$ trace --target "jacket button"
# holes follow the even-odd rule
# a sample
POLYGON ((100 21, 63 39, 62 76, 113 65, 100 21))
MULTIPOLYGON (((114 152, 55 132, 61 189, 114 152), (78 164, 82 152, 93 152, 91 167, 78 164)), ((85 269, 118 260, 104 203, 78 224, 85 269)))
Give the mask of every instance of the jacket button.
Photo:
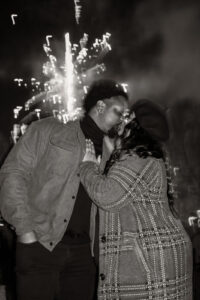
POLYGON ((75 199, 75 196, 72 196, 72 199, 75 199))
POLYGON ((64 220, 65 224, 67 221, 65 218, 64 220))
POLYGON ((78 173, 77 176, 80 177, 80 173, 78 173))
POLYGON ((102 236, 101 240, 103 244, 104 243, 106 242, 106 236, 104 236, 106 235, 102 236))
POLYGON ((48 243, 51 245, 49 246, 53 246, 53 242, 48 243))
POLYGON ((105 280, 105 274, 101 273, 100 276, 101 280, 105 280))

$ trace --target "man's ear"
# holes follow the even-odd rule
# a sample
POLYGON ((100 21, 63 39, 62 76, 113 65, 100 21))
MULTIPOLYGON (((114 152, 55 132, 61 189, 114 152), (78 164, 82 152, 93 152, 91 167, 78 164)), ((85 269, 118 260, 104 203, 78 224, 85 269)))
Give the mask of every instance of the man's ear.
POLYGON ((106 104, 105 106, 105 104, 102 100, 98 100, 96 106, 97 111, 99 114, 104 112, 106 104))

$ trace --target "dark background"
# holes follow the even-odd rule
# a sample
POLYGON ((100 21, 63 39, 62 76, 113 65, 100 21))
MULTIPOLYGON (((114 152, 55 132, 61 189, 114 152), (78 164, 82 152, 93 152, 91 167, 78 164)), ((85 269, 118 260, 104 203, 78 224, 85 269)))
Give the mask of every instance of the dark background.
POLYGON ((53 35, 51 46, 56 57, 64 58, 64 34, 69 31, 72 43, 77 43, 84 32, 89 34, 89 44, 97 37, 108 31, 112 34, 111 39, 112 50, 105 59, 107 70, 106 76, 129 84, 129 92, 132 101, 146 97, 161 103, 165 106, 169 119, 171 131, 171 137, 168 145, 173 167, 178 167, 175 178, 177 185, 178 196, 176 204, 182 219, 186 223, 191 212, 200 209, 200 93, 200 1, 171 0, 79 0, 82 7, 80 25, 75 24, 74 0, 32 0, 10 1, 1 1, 0 18, 0 90, 1 94, 0 119, 0 150, 2 155, 6 151, 9 137, 13 122, 13 108, 17 105, 23 105, 31 95, 30 88, 18 88, 13 78, 23 78, 28 80, 32 77, 41 78, 42 66, 46 59, 42 46, 46 40, 46 35, 53 35), (18 15, 14 26, 10 16, 14 13, 18 15))
MULTIPOLYGON (((46 35, 53 35, 51 42, 51 47, 55 56, 62 61, 65 49, 64 36, 66 32, 70 33, 72 43, 78 43, 84 32, 89 34, 89 44, 93 43, 95 38, 99 38, 106 32, 112 33, 111 40, 112 50, 104 59, 107 69, 106 76, 129 84, 129 91, 131 102, 141 98, 149 98, 162 104, 165 108, 168 116, 171 134, 168 146, 172 164, 172 171, 177 193, 176 205, 182 221, 189 232, 193 242, 194 252, 194 288, 195 300, 200 298, 199 280, 200 274, 199 228, 188 228, 188 217, 198 209, 200 209, 200 2, 193 0, 80 0, 82 10, 79 26, 75 22, 74 0, 1 0, 0 6, 0 161, 4 157, 9 147, 10 132, 14 123, 13 110, 16 106, 24 104, 32 95, 30 87, 20 87, 14 82, 14 78, 22 78, 28 82, 33 76, 39 80, 42 79, 42 66, 47 59, 42 47, 46 40, 46 35), (14 26, 11 18, 11 14, 18 14, 14 26), (176 166, 176 177, 173 171, 176 166)), ((1 233, 1 243, 5 238, 5 249, 0 249, 6 255, 0 257, 4 262, 2 275, 11 277, 13 268, 12 253, 13 233, 4 226, 1 233)), ((8 294, 13 292, 12 279, 0 278, 0 282, 7 282, 8 294)), ((12 295, 8 296, 8 300, 13 299, 12 295)))

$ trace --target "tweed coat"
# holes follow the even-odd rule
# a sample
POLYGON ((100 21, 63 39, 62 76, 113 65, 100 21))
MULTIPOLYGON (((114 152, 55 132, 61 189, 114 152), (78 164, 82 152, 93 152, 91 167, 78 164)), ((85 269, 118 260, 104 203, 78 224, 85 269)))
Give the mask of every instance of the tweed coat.
POLYGON ((100 257, 99 276, 98 299, 104 300, 113 299, 145 300, 149 299, 164 300, 180 299, 181 300, 192 300, 192 247, 191 242, 180 221, 173 216, 168 206, 166 172, 164 164, 161 159, 150 158, 139 158, 136 154, 126 155, 111 167, 107 176, 101 174, 99 170, 98 165, 93 162, 83 162, 80 166, 80 170, 81 180, 95 204, 99 207, 100 215, 100 257))

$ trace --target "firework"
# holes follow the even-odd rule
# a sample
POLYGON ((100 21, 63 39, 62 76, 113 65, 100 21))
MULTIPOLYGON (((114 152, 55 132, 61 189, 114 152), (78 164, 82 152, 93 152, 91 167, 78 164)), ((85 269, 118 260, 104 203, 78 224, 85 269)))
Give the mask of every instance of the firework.
POLYGON ((75 8, 75 17, 77 24, 79 24, 79 20, 81 15, 81 10, 82 6, 80 4, 79 6, 80 0, 74 0, 75 8))
POLYGON ((19 15, 15 14, 12 14, 11 17, 13 25, 17 24, 15 22, 15 18, 19 15))
POLYGON ((20 136, 21 130, 21 126, 18 124, 14 124, 13 126, 13 130, 11 131, 11 135, 14 143, 16 144, 20 136))
POLYGON ((71 44, 69 33, 65 33, 65 58, 63 66, 58 66, 58 60, 53 54, 50 44, 50 35, 46 36, 46 43, 42 45, 48 59, 43 65, 42 72, 45 76, 45 82, 38 81, 37 78, 31 78, 29 83, 21 78, 15 78, 14 80, 20 87, 25 86, 25 87, 29 86, 35 94, 25 103, 24 108, 25 116, 23 119, 19 119, 19 113, 21 110, 15 109, 14 114, 14 118, 20 120, 21 131, 14 124, 12 135, 15 143, 18 139, 17 134, 23 134, 26 128, 25 125, 31 123, 31 119, 39 119, 48 115, 52 115, 60 120, 61 122, 66 123, 70 120, 74 120, 83 117, 82 100, 87 93, 88 87, 95 77, 106 71, 105 64, 101 62, 104 57, 111 49, 109 42, 110 34, 108 33, 104 34, 101 39, 96 39, 91 48, 87 48, 87 45, 89 37, 85 32, 78 44, 71 44))
POLYGON ((20 110, 24 107, 20 106, 17 106, 14 110, 13 108, 14 116, 14 118, 17 119, 19 115, 20 110))
POLYGON ((70 37, 69 33, 66 33, 65 38, 65 50, 66 48, 65 55, 65 86, 64 90, 65 96, 65 100, 67 111, 69 114, 72 113, 74 106, 74 97, 73 90, 74 82, 73 84, 74 70, 74 66, 72 61, 72 57, 71 46, 70 37))
POLYGON ((46 37, 47 45, 50 46, 49 39, 52 38, 52 35, 47 35, 46 37))
POLYGON ((22 85, 23 79, 19 78, 15 78, 14 81, 18 83, 18 86, 21 86, 22 85))
POLYGON ((128 84, 126 83, 121 83, 121 85, 125 93, 126 92, 127 93, 128 84))

